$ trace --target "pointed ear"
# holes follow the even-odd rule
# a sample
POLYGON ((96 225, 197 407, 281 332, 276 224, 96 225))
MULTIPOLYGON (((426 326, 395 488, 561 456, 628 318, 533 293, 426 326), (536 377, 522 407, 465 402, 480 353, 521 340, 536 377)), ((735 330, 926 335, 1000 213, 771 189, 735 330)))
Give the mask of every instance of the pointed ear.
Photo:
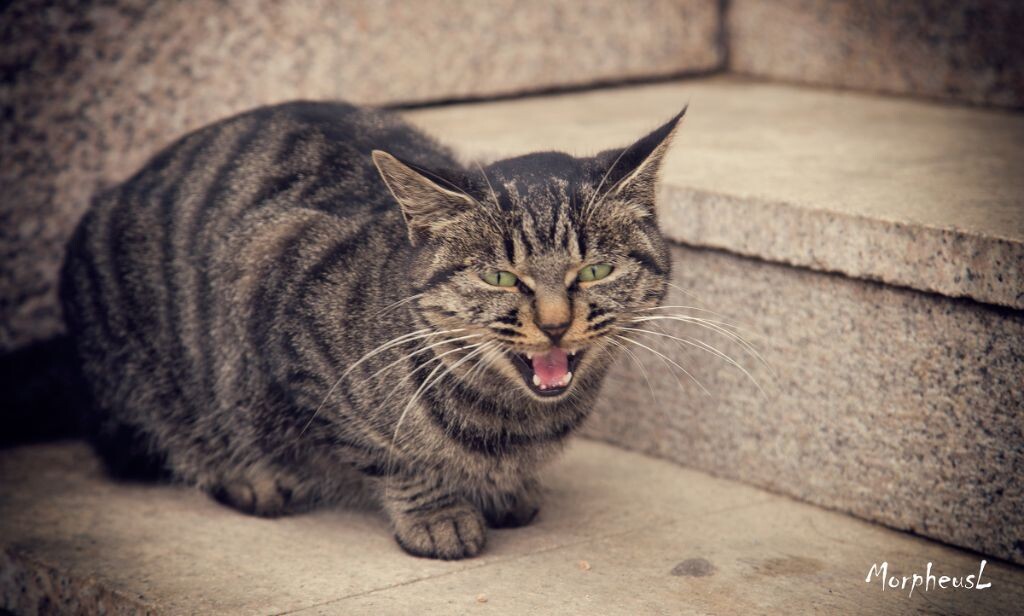
POLYGON ((408 228, 410 241, 414 246, 423 242, 442 228, 455 220, 458 216, 474 207, 475 203, 470 197, 442 187, 386 152, 375 149, 372 153, 372 159, 389 190, 399 204, 408 228))
POLYGON ((644 210, 653 213, 656 186, 662 162, 667 152, 677 128, 687 109, 685 106, 676 116, 632 145, 623 150, 616 165, 622 167, 611 174, 620 177, 612 192, 621 199, 634 204, 644 210))

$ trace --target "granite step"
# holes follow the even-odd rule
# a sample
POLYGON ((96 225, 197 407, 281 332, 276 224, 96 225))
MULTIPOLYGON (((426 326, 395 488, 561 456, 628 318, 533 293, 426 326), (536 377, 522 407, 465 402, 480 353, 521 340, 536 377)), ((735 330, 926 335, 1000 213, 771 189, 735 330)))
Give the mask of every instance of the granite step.
POLYGON ((124 180, 155 153, 188 131, 255 107, 300 99, 346 100, 358 104, 420 103, 507 95, 713 71, 724 66, 719 0, 649 0, 639 3, 610 0, 491 0, 484 2, 347 0, 343 2, 279 2, 274 0, 198 3, 147 3, 130 0, 97 3, 14 3, 0 14, 0 64, 4 119, 0 126, 0 316, 0 352, 51 336, 63 330, 56 299, 56 275, 67 239, 97 188, 124 180))
POLYGON ((540 149, 562 149, 583 155, 628 142, 690 102, 688 115, 664 169, 659 208, 663 231, 677 243, 670 306, 687 321, 653 321, 640 325, 654 332, 629 332, 650 350, 629 343, 637 357, 624 357, 612 374, 588 431, 590 435, 892 526, 1024 563, 1024 173, 1024 116, 1004 113, 718 77, 668 84, 413 111, 407 117, 457 147, 465 157, 488 159, 540 149), (737 334, 750 342, 770 368, 732 338, 737 334), (732 364, 701 344, 709 344, 743 367, 732 364))
POLYGON ((115 483, 106 478, 87 446, 73 442, 0 450, 0 608, 18 613, 287 614, 720 614, 784 613, 887 614, 936 613, 1009 614, 1024 601, 1024 568, 895 531, 615 447, 578 439, 545 476, 547 499, 537 522, 523 529, 492 531, 485 551, 477 558, 452 563, 408 557, 393 542, 384 519, 371 511, 329 510, 272 520, 240 515, 187 488, 115 483), (976 576, 985 559, 980 589, 937 588, 938 576, 976 576), (911 578, 906 589, 884 588, 879 577, 869 577, 872 566, 884 563, 889 576, 911 578), (925 577, 930 562, 935 579, 910 591, 914 573, 925 577))
POLYGON ((665 234, 679 242, 779 262, 1020 309, 1024 307, 1024 164, 1024 115, 768 83, 730 75, 653 85, 416 110, 406 117, 455 147, 468 158, 488 159, 550 148, 585 154, 628 143, 689 103, 689 111, 664 169, 660 217, 665 234))
POLYGON ((1002 0, 870 2, 859 0, 729 0, 724 25, 728 35, 729 71, 776 80, 932 98, 963 103, 1024 108, 1024 43, 1018 33, 1024 28, 1024 4, 1002 0))

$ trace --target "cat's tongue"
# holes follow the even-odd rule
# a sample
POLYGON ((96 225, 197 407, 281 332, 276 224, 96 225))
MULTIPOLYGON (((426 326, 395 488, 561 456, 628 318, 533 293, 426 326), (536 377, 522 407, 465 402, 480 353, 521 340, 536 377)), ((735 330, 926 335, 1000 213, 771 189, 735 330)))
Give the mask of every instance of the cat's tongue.
POLYGON ((557 347, 552 347, 546 354, 533 354, 532 363, 533 369, 540 386, 548 388, 561 386, 568 372, 568 356, 565 351, 557 347))

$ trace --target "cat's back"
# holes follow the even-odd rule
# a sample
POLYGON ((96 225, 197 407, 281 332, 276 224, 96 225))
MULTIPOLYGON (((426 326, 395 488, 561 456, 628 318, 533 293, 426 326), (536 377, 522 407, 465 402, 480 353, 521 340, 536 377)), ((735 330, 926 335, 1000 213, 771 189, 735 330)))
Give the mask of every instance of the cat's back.
POLYGON ((294 206, 342 213, 347 208, 388 206, 387 193, 374 168, 370 154, 375 149, 385 149, 405 158, 444 168, 455 164, 449 151, 390 112, 335 102, 300 101, 255 109, 193 131, 159 153, 131 178, 107 194, 111 198, 97 200, 100 210, 112 201, 121 206, 125 215, 158 209, 166 216, 198 217, 201 224, 208 216, 237 216, 246 213, 246 206, 261 207, 282 203, 294 206))
MULTIPOLYGON (((450 152, 391 113, 342 103, 294 102, 253 110, 196 130, 164 149, 128 180, 96 196, 68 246, 63 287, 70 292, 87 285, 94 296, 87 305, 71 305, 69 317, 73 322, 76 314, 131 301, 174 301, 193 276, 212 270, 248 236, 255 242, 264 231, 260 227, 275 226, 319 214, 337 233, 357 232, 365 220, 393 218, 397 211, 372 162, 371 151, 383 148, 407 159, 442 167, 455 165, 450 152), (69 276, 81 284, 69 284, 69 276)), ((107 316, 93 315, 97 321, 125 321, 107 316)), ((111 322, 107 333, 116 335, 119 322, 111 322)))
MULTIPOLYGON (((356 258, 370 264, 374 255, 358 254, 405 241, 401 218, 372 162, 371 151, 382 148, 423 164, 445 167, 455 164, 446 150, 390 113, 339 103, 296 102, 253 110, 195 131, 163 150, 126 182, 97 196, 69 243, 60 289, 70 332, 76 338, 94 388, 106 407, 161 408, 170 400, 215 400, 246 388, 238 359, 246 326, 274 315, 257 313, 274 309, 266 296, 291 290, 287 286, 316 269, 316 259, 356 258)), ((189 416, 200 409, 180 409, 189 416)))

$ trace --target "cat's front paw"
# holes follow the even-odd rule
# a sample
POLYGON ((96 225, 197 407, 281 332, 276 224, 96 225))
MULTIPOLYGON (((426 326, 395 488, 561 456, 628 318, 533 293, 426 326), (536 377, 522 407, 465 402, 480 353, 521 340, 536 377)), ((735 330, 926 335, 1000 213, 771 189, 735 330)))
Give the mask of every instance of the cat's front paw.
POLYGON ((535 519, 540 510, 540 487, 535 483, 530 483, 520 491, 516 493, 506 494, 490 498, 483 508, 483 512, 488 525, 494 528, 515 528, 527 525, 535 519))
POLYGON ((535 504, 523 503, 513 508, 500 510, 488 510, 486 517, 487 524, 491 527, 496 529, 511 528, 516 528, 528 525, 534 520, 539 512, 539 505, 535 504))
POLYGON ((219 482, 210 491, 211 496, 219 502, 247 514, 265 517, 275 517, 282 516, 302 508, 302 500, 297 496, 297 484, 284 475, 278 476, 265 475, 247 478, 236 478, 219 482))
POLYGON ((477 555, 484 547, 486 540, 486 530, 483 518, 477 509, 466 502, 441 509, 413 514, 399 514, 393 519, 396 540, 403 549, 412 555, 447 560, 455 560, 477 555))

